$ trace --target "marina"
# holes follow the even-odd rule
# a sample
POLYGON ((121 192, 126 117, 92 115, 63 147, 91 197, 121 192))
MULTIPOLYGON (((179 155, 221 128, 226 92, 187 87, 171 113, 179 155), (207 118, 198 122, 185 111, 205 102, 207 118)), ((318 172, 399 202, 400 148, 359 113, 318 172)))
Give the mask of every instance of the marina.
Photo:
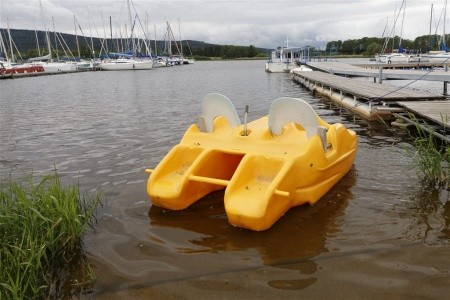
POLYGON ((32 1, 1 0, 0 60, 0 106, 0 299, 9 299, 301 299, 446 299, 450 293, 450 96, 450 52, 446 39, 447 0, 431 5, 431 17, 426 3, 411 0, 406 14, 406 0, 396 0, 392 19, 389 1, 343 1, 331 6, 332 1, 290 1, 255 3, 251 1, 173 2, 136 0, 98 1, 32 1), (170 25, 177 18, 177 27, 170 25))
POLYGON ((2 96, 0 103, 0 176, 4 179, 11 177, 19 178, 30 171, 37 175, 47 174, 57 168, 63 183, 76 183, 84 191, 102 190, 103 205, 98 208, 95 226, 84 239, 84 244, 97 279, 87 297, 98 299, 127 298, 179 298, 180 294, 202 298, 221 297, 295 298, 301 296, 312 298, 322 295, 331 299, 338 293, 346 298, 368 295, 403 297, 444 298, 450 293, 448 267, 450 204, 448 191, 429 188, 411 167, 411 159, 403 153, 405 145, 409 145, 407 134, 399 130, 392 130, 383 124, 370 124, 295 83, 288 74, 266 74, 260 61, 215 61, 196 63, 190 67, 161 68, 153 71, 85 72, 38 77, 0 81, 2 96), (248 120, 252 121, 266 115, 271 102, 281 96, 300 98, 308 102, 325 122, 342 124, 358 134, 358 152, 348 173, 313 206, 303 206, 290 209, 270 230, 257 233, 232 226, 227 220, 223 192, 215 192, 184 211, 169 211, 150 204, 145 188, 148 176, 143 169, 155 167, 173 146, 179 142, 186 129, 199 114, 200 100, 212 91, 224 93, 232 100, 239 116, 243 117, 245 105, 249 106, 248 120))

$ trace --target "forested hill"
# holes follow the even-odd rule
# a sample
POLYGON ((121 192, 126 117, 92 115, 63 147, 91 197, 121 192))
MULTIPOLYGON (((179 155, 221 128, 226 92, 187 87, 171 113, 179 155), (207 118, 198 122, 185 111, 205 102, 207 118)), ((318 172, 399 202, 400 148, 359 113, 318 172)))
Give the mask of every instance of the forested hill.
MULTIPOLYGON (((183 52, 186 55, 195 55, 211 57, 224 57, 229 58, 244 57, 265 56, 271 49, 257 48, 252 45, 246 46, 221 45, 205 43, 205 42, 189 40, 182 40, 183 52)), ((10 33, 12 38, 14 52, 19 51, 24 58, 37 56, 38 47, 43 54, 47 49, 46 33, 41 31, 14 29, 10 29, 10 33)), ((91 44, 96 53, 114 52, 127 51, 127 39, 106 39, 94 38, 78 35, 78 41, 80 49, 80 56, 84 57, 88 57, 92 56, 91 44)), ((70 49, 74 55, 77 48, 76 41, 76 36, 71 34, 49 32, 52 50, 58 49, 60 51, 70 49)), ((7 48, 9 48, 9 37, 7 29, 0 28, 0 33, 7 48)), ((164 48, 165 41, 157 40, 156 43, 157 53, 161 53, 164 48)), ((155 41, 151 40, 149 45, 155 54, 155 41)), ((174 43, 172 48, 176 49, 174 43)))

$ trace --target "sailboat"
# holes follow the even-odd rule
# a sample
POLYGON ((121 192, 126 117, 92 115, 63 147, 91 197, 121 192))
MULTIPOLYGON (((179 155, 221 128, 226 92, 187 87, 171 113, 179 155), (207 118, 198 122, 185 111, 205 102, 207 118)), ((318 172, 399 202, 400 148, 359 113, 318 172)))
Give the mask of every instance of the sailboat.
MULTIPOLYGON (((189 59, 184 56, 183 51, 183 47, 181 39, 181 30, 179 25, 180 34, 180 38, 179 45, 172 30, 171 24, 167 21, 166 33, 164 38, 165 40, 164 55, 157 58, 159 62, 164 62, 169 66, 188 64, 194 64, 194 59, 192 58, 189 59), (176 50, 176 54, 174 53, 172 47, 175 46, 176 50)), ((191 55, 192 57, 192 50, 191 55)))
POLYGON ((428 55, 427 56, 430 62, 435 63, 444 63, 449 64, 450 62, 450 53, 447 51, 449 50, 446 44, 446 24, 447 4, 447 0, 446 0, 444 6, 444 15, 443 34, 440 43, 440 49, 442 50, 436 51, 430 51, 428 55))
POLYGON ((133 35, 133 25, 131 17, 130 0, 127 0, 129 21, 131 26, 131 37, 132 51, 128 53, 110 53, 109 55, 116 58, 99 63, 99 69, 109 71, 122 70, 148 70, 152 69, 153 65, 153 61, 151 57, 138 57, 136 54, 136 46, 134 42, 133 35))
POLYGON ((190 49, 189 45, 186 40, 186 45, 187 45, 190 52, 191 59, 184 56, 183 50, 183 46, 181 34, 181 28, 179 19, 178 18, 178 22, 180 38, 181 60, 181 64, 193 64, 195 60, 194 60, 191 49, 190 49))
POLYGON ((102 70, 110 71, 119 70, 148 70, 152 69, 153 65, 153 61, 148 59, 144 59, 140 60, 132 58, 119 58, 108 61, 102 62, 101 62, 98 67, 102 70))
MULTIPOLYGON (((52 50, 48 28, 46 27, 45 20, 43 12, 42 2, 39 1, 41 13, 41 17, 46 35, 46 39, 48 54, 43 56, 28 59, 27 64, 31 66, 39 66, 44 68, 44 72, 48 73, 69 72, 73 72, 77 70, 76 64, 72 62, 54 62, 52 55, 52 50)), ((56 36, 56 32, 54 29, 54 33, 56 36)))
MULTIPOLYGON (((405 15, 406 7, 406 0, 403 0, 400 8, 398 14, 394 11, 394 22, 391 31, 390 37, 387 37, 383 46, 382 53, 375 56, 376 61, 383 63, 387 63, 389 64, 394 63, 398 63, 409 62, 414 60, 413 56, 403 53, 406 51, 402 47, 402 41, 403 27, 405 15), (392 50, 392 53, 384 53, 388 45, 389 39, 393 34, 395 29, 395 25, 403 8, 403 14, 401 28, 400 38, 398 48, 396 52, 392 50)), ((392 47, 394 47, 394 38, 392 47)))

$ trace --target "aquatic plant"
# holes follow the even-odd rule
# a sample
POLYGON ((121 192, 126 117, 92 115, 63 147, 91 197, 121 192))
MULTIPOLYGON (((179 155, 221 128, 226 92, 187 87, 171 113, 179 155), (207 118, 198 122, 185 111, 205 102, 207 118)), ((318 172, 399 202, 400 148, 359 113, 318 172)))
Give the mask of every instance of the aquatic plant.
POLYGON ((94 275, 83 253, 82 237, 86 230, 92 223, 93 217, 100 198, 99 194, 92 196, 81 195, 78 186, 63 187, 56 171, 35 182, 32 175, 21 182, 10 179, 0 182, 0 299, 49 298, 63 298, 82 292, 90 282, 94 280, 94 275))
POLYGON ((437 141, 434 135, 430 132, 426 131, 419 121, 413 116, 409 118, 413 121, 416 132, 413 138, 413 148, 407 152, 412 158, 413 166, 418 168, 424 175, 424 179, 430 183, 435 184, 438 186, 449 187, 450 177, 450 146, 444 142, 437 141))

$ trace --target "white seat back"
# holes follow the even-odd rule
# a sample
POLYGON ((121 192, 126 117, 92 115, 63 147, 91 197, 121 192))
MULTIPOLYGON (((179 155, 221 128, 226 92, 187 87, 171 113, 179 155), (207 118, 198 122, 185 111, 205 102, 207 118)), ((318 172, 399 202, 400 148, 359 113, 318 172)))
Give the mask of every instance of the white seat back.
POLYGON ((270 106, 268 119, 270 132, 275 135, 279 135, 282 134, 282 130, 284 125, 289 122, 293 122, 299 124, 305 129, 308 138, 310 138, 317 133, 317 129, 319 125, 316 114, 312 107, 308 103, 301 99, 297 98, 282 97, 275 100, 270 106))
POLYGON ((229 122, 232 128, 242 125, 239 117, 234 106, 229 99, 225 96, 221 94, 217 93, 212 93, 205 96, 202 101, 202 115, 204 122, 206 132, 211 132, 214 130, 213 125, 214 119, 219 116, 225 117, 229 122))

